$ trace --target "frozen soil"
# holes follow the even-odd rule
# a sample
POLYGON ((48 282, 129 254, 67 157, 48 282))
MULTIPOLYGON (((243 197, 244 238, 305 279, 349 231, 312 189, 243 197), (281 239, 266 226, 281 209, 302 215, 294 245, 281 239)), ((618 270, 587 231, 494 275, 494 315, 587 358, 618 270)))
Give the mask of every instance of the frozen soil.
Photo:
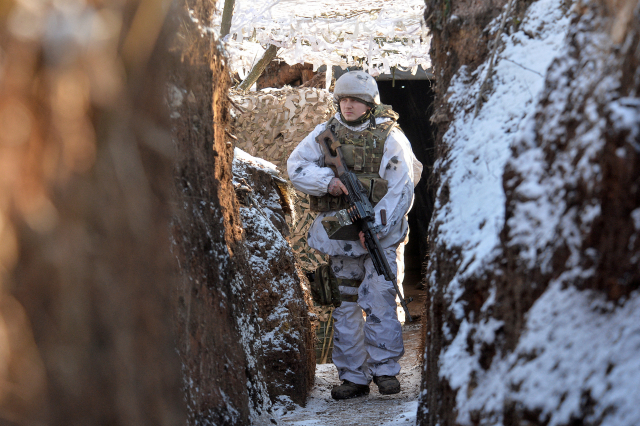
POLYGON ((371 384, 371 392, 368 396, 340 401, 332 400, 330 393, 332 387, 340 384, 336 368, 333 364, 320 364, 316 365, 315 384, 310 393, 305 408, 294 404, 287 398, 281 398, 276 410, 280 416, 279 424, 290 425, 341 426, 352 426, 370 424, 385 426, 398 425, 414 425, 416 420, 417 402, 420 389, 421 373, 420 341, 421 325, 419 320, 403 326, 403 335, 405 347, 405 354, 400 361, 402 369, 398 377, 401 383, 402 389, 400 393, 395 395, 380 395, 375 384, 371 384))

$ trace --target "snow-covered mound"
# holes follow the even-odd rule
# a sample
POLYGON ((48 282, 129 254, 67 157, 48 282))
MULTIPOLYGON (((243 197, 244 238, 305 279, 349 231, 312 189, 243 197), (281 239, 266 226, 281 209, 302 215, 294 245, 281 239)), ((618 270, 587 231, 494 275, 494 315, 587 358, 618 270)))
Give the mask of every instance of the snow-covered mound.
POLYGON ((244 244, 249 256, 248 263, 250 268, 252 296, 256 302, 261 348, 261 357, 265 366, 265 380, 271 401, 285 395, 298 404, 304 405, 307 393, 313 385, 315 366, 314 339, 305 298, 309 297, 303 290, 294 254, 283 234, 289 233, 276 184, 273 180, 277 174, 277 169, 272 163, 250 155, 236 147, 232 167, 234 184, 240 205, 240 216, 244 233, 244 244))
POLYGON ((255 157, 236 147, 234 150, 234 166, 238 167, 237 171, 239 175, 243 175, 243 177, 247 177, 245 172, 243 172, 244 167, 242 167, 242 162, 255 167, 260 168, 272 174, 277 175, 277 169, 276 165, 268 161, 258 157, 255 157))

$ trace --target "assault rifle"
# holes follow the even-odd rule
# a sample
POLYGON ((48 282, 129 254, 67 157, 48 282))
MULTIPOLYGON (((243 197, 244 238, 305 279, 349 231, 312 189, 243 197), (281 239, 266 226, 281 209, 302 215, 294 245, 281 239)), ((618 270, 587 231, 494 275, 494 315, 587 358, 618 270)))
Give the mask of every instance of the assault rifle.
MULTIPOLYGON (((348 194, 342 194, 350 207, 345 211, 340 211, 338 215, 344 218, 345 214, 364 233, 366 249, 369 253, 376 271, 378 275, 384 275, 385 279, 392 282, 409 322, 412 322, 407 305, 397 285, 397 278, 393 273, 384 253, 377 235, 379 228, 375 226, 375 211, 368 197, 367 192, 354 173, 348 170, 339 142, 335 136, 335 125, 328 125, 325 131, 318 135, 316 139, 324 154, 325 166, 333 166, 337 176, 347 189, 348 194)), ((413 301, 410 297, 409 302, 413 301)))

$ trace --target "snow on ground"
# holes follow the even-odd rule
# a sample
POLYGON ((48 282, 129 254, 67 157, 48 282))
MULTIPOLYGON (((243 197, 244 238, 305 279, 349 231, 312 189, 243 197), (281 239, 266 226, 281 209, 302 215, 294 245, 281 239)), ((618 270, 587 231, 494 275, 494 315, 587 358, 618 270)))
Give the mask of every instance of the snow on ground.
POLYGON ((280 417, 279 424, 298 426, 358 426, 365 425, 388 426, 414 426, 416 421, 417 400, 420 389, 422 367, 421 363, 422 355, 419 351, 421 324, 417 323, 403 326, 403 335, 405 347, 405 354, 400 361, 402 369, 398 377, 402 387, 401 393, 396 395, 380 395, 375 384, 371 383, 371 392, 369 396, 340 401, 332 400, 330 393, 332 387, 340 384, 336 368, 333 364, 317 364, 315 385, 310 394, 305 407, 297 406, 283 397, 276 405, 276 411, 280 417))

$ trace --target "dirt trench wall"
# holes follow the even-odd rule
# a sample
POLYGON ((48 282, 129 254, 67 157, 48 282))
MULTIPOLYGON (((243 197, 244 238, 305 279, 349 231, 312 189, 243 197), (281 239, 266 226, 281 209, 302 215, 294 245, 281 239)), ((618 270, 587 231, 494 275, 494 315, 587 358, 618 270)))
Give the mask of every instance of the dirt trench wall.
POLYGON ((189 425, 226 425, 271 424, 279 422, 272 409, 272 402, 283 396, 303 405, 308 391, 313 384, 314 360, 312 336, 304 296, 292 253, 286 249, 286 241, 275 224, 284 225, 271 181, 260 171, 237 170, 244 178, 242 185, 255 188, 257 197, 264 205, 239 207, 232 181, 233 142, 230 135, 229 94, 230 79, 224 60, 214 40, 196 22, 209 22, 213 5, 208 2, 193 1, 186 4, 195 20, 184 15, 174 49, 177 68, 169 84, 169 98, 179 155, 176 180, 177 198, 180 211, 174 222, 175 251, 178 255, 182 275, 177 294, 179 305, 177 311, 178 348, 183 364, 189 425), (270 208, 274 222, 263 220, 259 212, 270 208))
MULTIPOLYGON (((446 76, 438 87, 439 159, 435 169, 440 183, 430 237, 433 244, 428 279, 429 287, 426 360, 418 418, 420 425, 631 425, 640 422, 640 411, 630 395, 638 379, 638 325, 628 319, 640 306, 640 220, 640 121, 639 74, 640 4, 636 0, 624 2, 580 1, 574 3, 542 1, 516 3, 503 28, 490 79, 484 79, 490 67, 492 42, 476 50, 478 56, 461 62, 456 52, 468 44, 478 42, 477 34, 487 34, 486 40, 498 40, 492 36, 500 27, 498 18, 490 26, 470 28, 452 38, 453 29, 473 19, 429 21, 434 34, 433 56, 437 76, 446 76), (489 194, 495 207, 460 201, 472 181, 489 194), (547 54, 549 65, 539 69, 532 60, 542 42, 556 47, 547 54), (464 239, 457 238, 451 231, 463 213, 467 215, 464 239), (508 86, 509 76, 518 75, 506 66, 519 66, 523 84, 508 86), (463 167, 471 181, 458 176, 463 167), (501 99, 508 99, 509 108, 500 107, 501 99), (470 128, 479 144, 468 138, 470 128), (521 45, 527 54, 517 56, 521 45)), ((500 12, 491 1, 468 3, 445 2, 461 16, 483 8, 496 18, 500 12)), ((443 4, 427 1, 427 14, 443 4)))
MULTIPOLYGON (((2 74, 0 85, 0 395, 0 423, 4 425, 177 425, 181 424, 218 425, 272 424, 270 395, 265 382, 265 347, 259 325, 258 302, 231 178, 232 145, 228 140, 228 73, 213 41, 189 14, 209 23, 214 4, 196 1, 172 5, 129 1, 116 4, 68 3, 64 5, 9 3, 0 8, 0 43, 2 74)), ((304 402, 313 367, 306 368, 310 351, 298 348, 297 376, 288 391, 304 402)), ((307 338, 306 314, 295 309, 289 332, 307 338)), ((290 304, 304 308, 304 297, 294 293, 290 304)), ((284 259, 280 266, 289 272, 295 268, 284 259)))
POLYGON ((137 1, 103 4, 70 3, 59 9, 47 3, 32 5, 16 2, 3 4, 0 20, 2 68, 0 95, 0 425, 175 425, 185 423, 180 362, 175 352, 175 337, 171 314, 173 308, 172 289, 177 285, 177 264, 170 248, 169 228, 173 210, 171 195, 174 159, 167 114, 163 106, 170 25, 161 30, 163 16, 139 14, 137 23, 154 29, 160 36, 150 44, 132 36, 126 50, 119 43, 130 30, 133 13, 140 5, 137 1), (81 30, 90 23, 101 24, 99 34, 81 30))
MULTIPOLYGON (((176 317, 178 339, 177 344, 183 366, 185 395, 189 425, 231 425, 268 424, 273 417, 265 381, 256 302, 252 294, 248 252, 242 241, 242 225, 231 177, 233 147, 225 133, 229 122, 227 92, 230 82, 224 62, 211 36, 202 36, 202 30, 183 10, 180 16, 180 31, 174 46, 176 69, 170 81, 169 91, 175 139, 179 153, 176 181, 177 199, 180 210, 174 221, 175 250, 181 267, 181 282, 177 288, 178 307, 176 317)), ((204 1, 192 1, 186 5, 198 22, 209 22, 214 4, 204 1)))
MULTIPOLYGON (((438 189, 436 195, 446 200, 443 204, 436 199, 434 214, 446 204, 447 186, 443 186, 443 171, 438 169, 438 160, 444 159, 450 149, 449 144, 442 141, 455 115, 447 101, 449 97, 448 90, 452 79, 461 68, 466 67, 474 70, 485 61, 489 52, 490 33, 484 28, 498 16, 505 0, 498 1, 460 2, 425 0, 425 21, 432 34, 430 53, 435 79, 435 91, 434 111, 430 120, 437 126, 436 143, 436 162, 432 176, 433 183, 438 189)), ((439 355, 446 343, 443 336, 445 323, 451 316, 444 295, 445 287, 454 277, 458 268, 459 248, 438 244, 436 238, 439 228, 433 215, 429 235, 431 243, 427 280, 428 297, 423 326, 426 349, 421 398, 417 418, 419 425, 454 425, 456 412, 455 403, 456 394, 449 384, 439 377, 439 355)))
POLYGON ((425 9, 424 16, 426 24, 430 28, 432 37, 430 51, 434 75, 436 99, 434 110, 431 120, 439 126, 439 139, 444 134, 451 119, 451 113, 447 104, 447 91, 453 77, 458 70, 464 66, 475 69, 484 61, 489 52, 490 33, 485 28, 500 13, 500 9, 506 4, 507 0, 463 1, 448 1, 425 0, 425 9))

